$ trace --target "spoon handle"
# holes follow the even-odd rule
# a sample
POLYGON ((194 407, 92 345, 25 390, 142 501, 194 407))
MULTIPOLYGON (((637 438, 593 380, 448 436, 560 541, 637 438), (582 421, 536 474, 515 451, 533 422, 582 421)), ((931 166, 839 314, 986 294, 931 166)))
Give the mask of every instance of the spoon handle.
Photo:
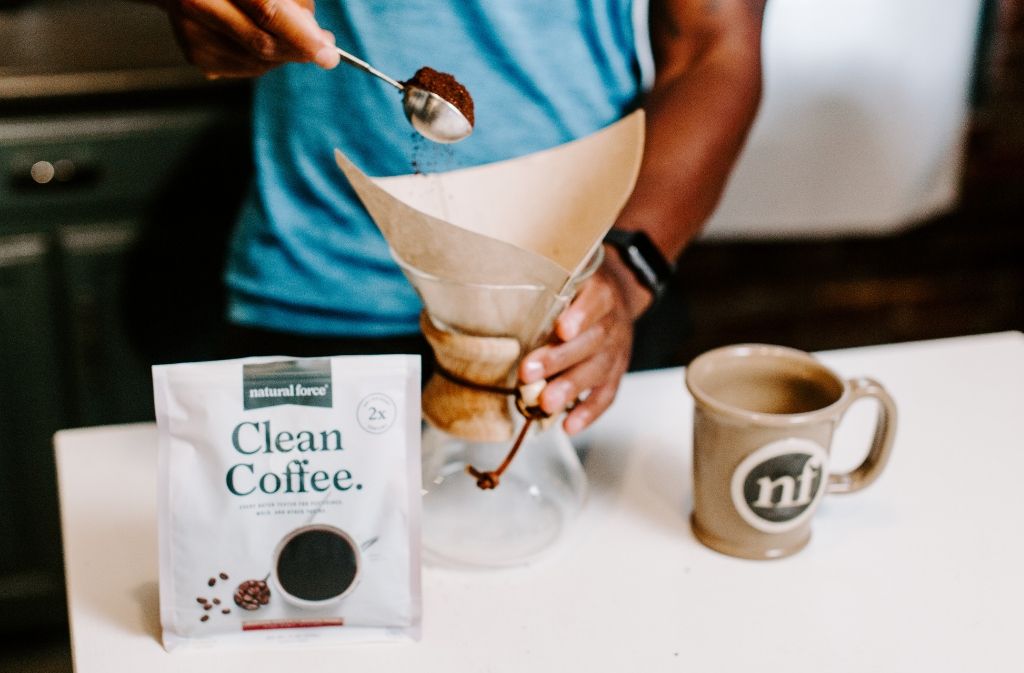
POLYGON ((359 68, 364 71, 381 79, 401 91, 405 89, 404 85, 381 72, 370 65, 366 62, 336 46, 337 50, 342 59, 348 63, 359 68))

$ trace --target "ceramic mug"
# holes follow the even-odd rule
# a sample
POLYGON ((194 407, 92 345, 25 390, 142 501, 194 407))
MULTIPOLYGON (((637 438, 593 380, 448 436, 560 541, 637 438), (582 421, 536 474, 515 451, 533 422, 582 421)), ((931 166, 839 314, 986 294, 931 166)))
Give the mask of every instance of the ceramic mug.
POLYGON ((695 401, 693 445, 694 502, 691 523, 695 535, 704 545, 726 554, 751 559, 781 558, 797 552, 808 543, 811 533, 811 519, 824 493, 849 493, 866 487, 880 475, 889 457, 895 433, 896 407, 891 397, 877 381, 863 377, 844 380, 808 353, 780 346, 747 344, 719 348, 698 356, 686 369, 686 384, 695 401), (854 400, 873 397, 879 402, 874 436, 867 455, 860 465, 847 473, 829 472, 830 449, 835 428, 854 400))

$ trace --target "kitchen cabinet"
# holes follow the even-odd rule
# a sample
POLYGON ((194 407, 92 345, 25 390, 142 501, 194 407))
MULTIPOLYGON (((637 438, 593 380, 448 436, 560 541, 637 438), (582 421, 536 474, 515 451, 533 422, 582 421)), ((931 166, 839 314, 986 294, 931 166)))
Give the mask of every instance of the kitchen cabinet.
POLYGON ((131 280, 128 275, 127 260, 140 235, 140 223, 131 219, 112 222, 81 223, 59 226, 57 234, 64 285, 64 302, 67 312, 67 351, 70 367, 70 385, 75 403, 75 425, 85 426, 143 420, 153 417, 149 362, 132 341, 122 299, 123 289, 131 280))
POLYGON ((10 633, 64 621, 64 594, 52 443, 53 433, 62 428, 153 420, 150 366, 156 362, 214 357, 222 306, 220 272, 226 240, 249 171, 247 109, 244 99, 226 102, 177 104, 93 111, 47 110, 44 114, 0 118, 0 541, 0 633, 10 633))
POLYGON ((60 349, 56 278, 53 272, 52 241, 45 230, 19 230, 7 226, 0 234, 0 541, 0 626, 51 619, 63 606, 62 573, 51 439, 54 430, 62 426, 66 418, 65 387, 61 385, 63 374, 60 349))
POLYGON ((155 5, 128 0, 27 0, 0 4, 0 639, 62 625, 66 617, 52 445, 53 432, 63 428, 151 420, 153 416, 149 368, 152 363, 213 357, 222 313, 220 271, 228 232, 249 173, 248 120, 249 84, 237 81, 208 81, 184 59, 163 11, 155 5))

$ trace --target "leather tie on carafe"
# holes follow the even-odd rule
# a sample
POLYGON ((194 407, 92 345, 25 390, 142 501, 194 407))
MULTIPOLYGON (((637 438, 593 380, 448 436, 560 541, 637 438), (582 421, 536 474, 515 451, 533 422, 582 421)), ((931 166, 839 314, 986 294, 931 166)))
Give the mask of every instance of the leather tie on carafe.
POLYGON ((421 328, 435 354, 434 374, 424 391, 424 414, 436 427, 473 441, 499 442, 512 437, 514 424, 508 406, 508 398, 513 397, 516 408, 526 421, 515 435, 509 452, 496 469, 484 471, 470 464, 465 471, 476 479, 478 487, 487 490, 497 487, 501 477, 519 450, 534 422, 551 417, 539 407, 539 396, 546 382, 542 381, 518 387, 506 385, 514 376, 521 354, 518 342, 502 337, 486 337, 452 333, 439 329, 425 312, 421 316, 421 328))
POLYGON ((509 466, 516 455, 534 421, 550 418, 551 414, 543 411, 539 405, 539 393, 542 387, 532 387, 532 398, 529 402, 524 398, 523 387, 516 388, 479 384, 465 379, 438 365, 434 368, 438 375, 457 385, 482 392, 503 394, 514 397, 517 410, 522 414, 525 420, 508 453, 497 469, 489 471, 482 471, 472 465, 466 465, 466 472, 475 478, 480 489, 487 490, 494 489, 499 485, 501 476, 509 466))

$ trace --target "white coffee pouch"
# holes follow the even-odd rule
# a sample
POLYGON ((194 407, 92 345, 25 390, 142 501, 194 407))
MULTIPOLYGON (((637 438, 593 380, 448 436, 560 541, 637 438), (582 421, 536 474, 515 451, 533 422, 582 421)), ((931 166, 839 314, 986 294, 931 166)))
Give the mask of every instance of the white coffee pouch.
POLYGON ((165 648, 259 641, 282 643, 418 638, 420 621, 420 365, 418 356, 389 355, 299 359, 278 357, 155 366, 153 372, 159 439, 159 534, 161 623, 165 648))

